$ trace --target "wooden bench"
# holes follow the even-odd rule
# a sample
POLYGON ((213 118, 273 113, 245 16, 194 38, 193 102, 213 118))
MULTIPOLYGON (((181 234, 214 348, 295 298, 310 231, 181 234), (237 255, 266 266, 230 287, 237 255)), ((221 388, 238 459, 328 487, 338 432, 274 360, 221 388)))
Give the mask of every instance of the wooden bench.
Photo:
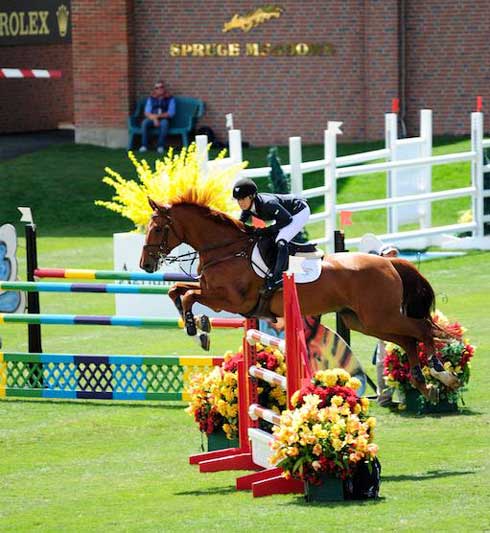
MULTIPOLYGON (((204 101, 195 98, 179 96, 175 96, 176 108, 175 116, 170 120, 169 135, 180 135, 182 139, 182 146, 189 146, 189 134, 195 127, 197 120, 204 115, 204 101)), ((147 99, 147 97, 138 100, 135 111, 128 119, 128 132, 129 136, 128 149, 132 150, 135 136, 143 134, 141 125, 144 118, 144 110, 147 99)), ((158 137, 158 130, 155 128, 151 128, 149 133, 151 137, 158 137)))

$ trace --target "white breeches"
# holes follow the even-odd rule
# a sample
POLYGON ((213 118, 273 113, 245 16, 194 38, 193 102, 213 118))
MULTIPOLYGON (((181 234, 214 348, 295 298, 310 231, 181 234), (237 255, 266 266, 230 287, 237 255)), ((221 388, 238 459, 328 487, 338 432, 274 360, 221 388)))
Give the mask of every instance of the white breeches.
POLYGON ((307 206, 295 215, 292 215, 292 220, 290 224, 284 227, 278 232, 275 242, 282 240, 289 242, 301 231, 308 220, 310 215, 310 210, 309 206, 307 206))

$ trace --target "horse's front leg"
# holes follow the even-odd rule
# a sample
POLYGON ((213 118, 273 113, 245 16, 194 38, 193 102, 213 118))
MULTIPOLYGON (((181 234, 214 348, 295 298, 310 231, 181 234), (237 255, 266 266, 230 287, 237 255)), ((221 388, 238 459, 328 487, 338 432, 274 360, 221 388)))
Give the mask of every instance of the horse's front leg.
POLYGON ((187 291, 183 296, 182 301, 183 314, 187 333, 194 336, 197 334, 197 328, 199 327, 199 335, 198 339, 202 348, 207 351, 210 349, 210 321, 206 315, 202 315, 197 322, 198 326, 196 326, 196 321, 192 309, 194 303, 199 303, 210 308, 218 311, 224 309, 226 310, 229 306, 233 304, 227 297, 227 291, 219 289, 212 292, 205 292, 200 288, 187 291))
POLYGON ((185 320, 182 302, 182 297, 187 291, 199 289, 200 285, 199 282, 177 282, 169 289, 168 296, 170 297, 178 311, 183 320, 184 318, 185 320))

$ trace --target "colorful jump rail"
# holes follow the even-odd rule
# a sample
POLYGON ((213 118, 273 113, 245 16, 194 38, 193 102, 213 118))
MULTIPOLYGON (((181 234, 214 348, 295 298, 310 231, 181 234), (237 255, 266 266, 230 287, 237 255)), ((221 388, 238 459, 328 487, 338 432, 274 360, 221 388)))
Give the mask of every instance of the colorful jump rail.
POLYGON ((34 276, 38 278, 92 279, 107 280, 145 281, 164 282, 176 282, 181 281, 185 282, 198 281, 197 279, 184 273, 153 273, 139 272, 119 271, 80 269, 41 268, 34 269, 34 276))
POLYGON ((194 372, 207 370, 222 363, 223 357, 189 356, 185 357, 173 356, 111 355, 84 355, 44 353, 0 353, 0 398, 15 397, 62 399, 78 399, 148 401, 188 401, 190 397, 187 388, 189 378, 194 372))
MULTIPOLYGON (((163 328, 183 328, 184 324, 183 319, 169 318, 125 316, 83 315, 53 314, 0 314, 0 325, 11 323, 23 324, 66 325, 90 325, 163 328)), ((211 328, 218 328, 234 329, 243 327, 245 323, 245 319, 223 318, 210 318, 211 328)))
POLYGON ((37 282, 0 282, 0 290, 16 290, 28 292, 67 292, 90 293, 132 294, 161 294, 166 295, 169 291, 169 287, 160 285, 135 285, 126 283, 116 284, 82 283, 37 282))

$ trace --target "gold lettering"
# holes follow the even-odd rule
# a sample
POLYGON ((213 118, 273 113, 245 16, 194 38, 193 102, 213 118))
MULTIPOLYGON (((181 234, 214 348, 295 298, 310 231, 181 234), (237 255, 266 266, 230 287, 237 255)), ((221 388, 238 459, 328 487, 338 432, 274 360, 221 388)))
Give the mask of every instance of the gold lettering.
POLYGON ((217 45, 217 55, 220 56, 227 56, 228 54, 228 46, 225 44, 220 43, 220 44, 217 45))
POLYGON ((38 13, 35 11, 30 11, 28 12, 29 22, 29 34, 32 35, 36 35, 38 34, 37 21, 38 17, 38 13))
POLYGON ((209 57, 216 56, 216 48, 214 44, 210 43, 206 43, 205 48, 205 56, 209 57))
POLYGON ((191 55, 192 51, 192 45, 190 44, 185 44, 181 45, 181 55, 184 57, 188 56, 186 55, 191 55))
POLYGON ((27 20, 25 18, 25 12, 21 12, 19 13, 20 17, 20 35, 28 35, 29 33, 29 29, 27 24, 27 20))
POLYGON ((204 44, 196 43, 195 42, 192 46, 193 51, 192 52, 192 56, 199 56, 204 57, 204 44))
POLYGON ((19 18, 17 12, 13 12, 10 14, 9 21, 9 33, 11 36, 15 36, 19 33, 19 29, 20 23, 19 18))
POLYGON ((298 55, 305 56, 303 55, 308 55, 309 51, 309 48, 307 44, 305 43, 298 43, 295 47, 295 51, 297 54, 298 55))
POLYGON ((259 56, 259 44, 257 43, 246 43, 246 55, 249 56, 259 56))
POLYGON ((230 43, 229 46, 229 55, 232 56, 240 56, 240 44, 238 43, 230 43))
POLYGON ((177 44, 170 44, 170 56, 172 57, 176 57, 180 56, 180 46, 177 44))
POLYGON ((0 36, 7 36, 9 35, 8 28, 8 17, 7 13, 3 12, 0 12, 0 36))
POLYGON ((50 31, 47 25, 47 18, 50 12, 46 11, 39 11, 40 20, 41 26, 39 30, 39 34, 49 35, 50 31))

